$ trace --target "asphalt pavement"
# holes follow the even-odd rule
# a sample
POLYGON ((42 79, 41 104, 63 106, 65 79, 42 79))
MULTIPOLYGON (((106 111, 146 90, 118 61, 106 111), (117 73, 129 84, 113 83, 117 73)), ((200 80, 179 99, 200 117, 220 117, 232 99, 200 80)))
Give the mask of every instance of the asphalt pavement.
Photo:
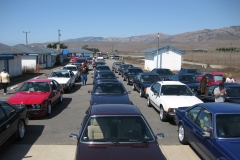
MULTIPOLYGON (((27 127, 25 138, 19 142, 17 141, 12 144, 7 146, 4 151, 0 153, 0 160, 10 160, 29 159, 38 160, 43 159, 47 160, 54 159, 63 160, 74 159, 76 146, 76 139, 69 138, 70 133, 78 133, 80 125, 86 110, 89 106, 90 95, 87 91, 92 89, 92 82, 91 73, 88 76, 88 81, 86 86, 81 86, 81 82, 77 82, 75 86, 70 93, 65 93, 64 96, 63 103, 53 107, 52 114, 49 116, 39 119, 31 119, 27 127)), ((159 118, 159 114, 155 109, 147 107, 145 98, 140 98, 138 93, 135 91, 129 95, 134 105, 138 106, 150 125, 155 134, 160 133, 164 133, 165 137, 158 139, 161 148, 167 159, 172 160, 178 159, 179 160, 194 160, 200 159, 194 151, 187 145, 182 145, 178 142, 177 135, 177 126, 167 122, 161 122, 159 118)), ((11 83, 8 89, 8 95, 4 96, 2 88, 0 90, 0 100, 8 100, 6 99, 16 92, 11 88, 17 85, 20 85, 28 79, 36 77, 45 78, 50 74, 53 69, 60 68, 70 62, 67 60, 60 66, 56 66, 45 69, 41 69, 39 73, 30 74, 14 77, 11 78, 11 83)), ((107 62, 110 67, 115 60, 107 60, 107 62)), ((127 90, 132 90, 131 86, 127 85, 123 82, 127 90)))

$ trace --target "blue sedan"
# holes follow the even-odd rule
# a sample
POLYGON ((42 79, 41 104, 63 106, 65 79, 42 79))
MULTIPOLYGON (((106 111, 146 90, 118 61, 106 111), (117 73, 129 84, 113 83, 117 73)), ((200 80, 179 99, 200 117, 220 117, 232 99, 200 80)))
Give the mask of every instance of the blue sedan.
POLYGON ((178 138, 180 143, 185 144, 189 144, 201 155, 203 159, 231 159, 233 160, 240 159, 240 154, 239 150, 240 144, 240 105, 231 103, 201 103, 188 108, 184 107, 178 108, 176 111, 176 123, 178 126, 178 138))

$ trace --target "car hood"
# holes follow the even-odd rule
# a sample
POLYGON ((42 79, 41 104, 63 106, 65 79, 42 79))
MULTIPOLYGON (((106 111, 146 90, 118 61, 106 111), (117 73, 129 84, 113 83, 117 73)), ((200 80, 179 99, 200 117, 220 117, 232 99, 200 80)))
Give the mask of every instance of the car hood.
POLYGON ((18 92, 16 93, 7 100, 9 103, 16 104, 22 104, 20 103, 29 104, 39 104, 43 102, 51 93, 49 92, 18 92))
POLYGON ((234 98, 228 97, 227 100, 232 103, 235 103, 240 104, 240 97, 238 98, 234 98))
POLYGON ((232 156, 234 156, 230 158, 233 159, 240 159, 240 153, 239 151, 240 139, 238 138, 234 139, 222 140, 220 140, 217 142, 220 146, 221 147, 225 149, 223 150, 225 150, 232 156))
POLYGON ((47 78, 49 79, 53 79, 57 81, 58 83, 62 84, 66 84, 69 80, 71 78, 62 78, 52 77, 47 78))
POLYGON ((94 104, 130 104, 130 100, 128 96, 128 94, 121 94, 123 95, 115 94, 99 94, 101 95, 92 94, 91 104, 93 105, 94 104))
POLYGON ((109 160, 120 160, 125 159, 127 160, 144 159, 159 160, 166 159, 156 143, 148 144, 141 144, 136 143, 136 144, 128 144, 121 145, 123 144, 117 145, 119 144, 111 145, 112 144, 105 145, 97 144, 99 145, 89 144, 82 144, 78 146, 78 153, 76 159, 98 159, 101 157, 100 159, 109 160))
POLYGON ((166 105, 170 107, 171 108, 186 107, 188 107, 199 103, 203 103, 204 102, 200 100, 200 99, 195 96, 167 96, 161 95, 161 100, 164 104, 162 105, 166 105))

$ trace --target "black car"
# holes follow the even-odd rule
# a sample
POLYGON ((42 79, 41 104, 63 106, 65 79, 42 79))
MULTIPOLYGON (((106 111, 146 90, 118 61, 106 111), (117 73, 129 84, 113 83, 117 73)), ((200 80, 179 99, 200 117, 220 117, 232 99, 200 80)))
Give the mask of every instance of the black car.
POLYGON ((115 80, 119 77, 116 77, 114 73, 110 70, 99 70, 95 72, 93 78, 92 76, 93 80, 93 86, 97 81, 108 80, 115 80))
POLYGON ((21 140, 24 138, 26 129, 26 124, 27 126, 29 118, 28 116, 27 107, 24 105, 13 105, 9 103, 4 101, 0 101, 0 154, 1 152, 1 151, 4 147, 4 145, 12 140, 19 139, 17 140, 21 140))
POLYGON ((128 68, 133 67, 133 65, 129 64, 124 64, 120 65, 120 66, 118 70, 118 74, 121 75, 122 75, 123 78, 123 75, 126 71, 128 68))
POLYGON ((195 76, 196 75, 190 74, 177 74, 173 75, 170 79, 172 81, 179 81, 187 85, 192 91, 193 92, 196 94, 197 94, 197 91, 199 87, 200 82, 199 81, 195 76))
POLYGON ((156 74, 148 72, 141 72, 143 73, 139 73, 136 77, 133 78, 133 87, 132 85, 133 90, 137 90, 139 92, 140 96, 141 97, 145 97, 145 95, 147 87, 149 87, 154 83, 158 81, 161 81, 160 77, 156 74))
POLYGON ((131 84, 132 84, 133 80, 134 77, 140 73, 144 72, 143 71, 141 68, 137 67, 130 67, 132 68, 128 68, 124 74, 123 77, 123 81, 125 81, 125 79, 128 85, 131 84))
POLYGON ((117 73, 120 66, 121 65, 126 63, 122 62, 114 62, 112 65, 112 72, 113 70, 116 74, 117 73))
MULTIPOLYGON (((225 102, 236 103, 240 104, 240 84, 236 83, 224 83, 224 87, 226 88, 226 95, 225 102)), ((197 93, 198 93, 199 98, 203 100, 205 102, 215 102, 214 90, 217 86, 218 88, 218 84, 213 84, 208 87, 208 95, 201 95, 200 88, 197 93)))
POLYGON ((121 82, 117 81, 99 81, 93 86, 93 90, 87 92, 91 93, 90 107, 91 105, 100 104, 132 104, 128 95, 131 92, 127 92, 124 86, 121 82))
POLYGON ((102 61, 96 61, 98 62, 94 62, 92 65, 93 69, 94 68, 100 65, 106 65, 106 63, 102 61))
POLYGON ((203 73, 197 69, 195 68, 181 68, 181 70, 177 73, 180 74, 194 74, 195 75, 197 79, 202 77, 203 75, 203 73))
POLYGON ((162 81, 166 80, 170 80, 168 79, 173 75, 175 74, 169 69, 163 68, 154 68, 151 72, 151 73, 158 74, 162 81))

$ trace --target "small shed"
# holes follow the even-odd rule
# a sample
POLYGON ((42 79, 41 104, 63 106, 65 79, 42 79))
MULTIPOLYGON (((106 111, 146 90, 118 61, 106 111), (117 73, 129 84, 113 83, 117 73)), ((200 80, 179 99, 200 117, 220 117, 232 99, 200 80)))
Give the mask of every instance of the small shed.
POLYGON ((145 55, 145 64, 144 69, 149 70, 151 70, 155 68, 167 68, 173 71, 173 70, 177 70, 177 71, 181 69, 182 59, 182 55, 187 53, 183 51, 168 45, 169 46, 159 47, 160 48, 155 47, 142 51, 141 53, 145 55))
POLYGON ((86 56, 92 56, 93 58, 94 54, 94 53, 95 52, 84 49, 70 48, 62 50, 62 53, 65 54, 70 54, 69 57, 70 55, 79 56, 83 54, 86 56))

